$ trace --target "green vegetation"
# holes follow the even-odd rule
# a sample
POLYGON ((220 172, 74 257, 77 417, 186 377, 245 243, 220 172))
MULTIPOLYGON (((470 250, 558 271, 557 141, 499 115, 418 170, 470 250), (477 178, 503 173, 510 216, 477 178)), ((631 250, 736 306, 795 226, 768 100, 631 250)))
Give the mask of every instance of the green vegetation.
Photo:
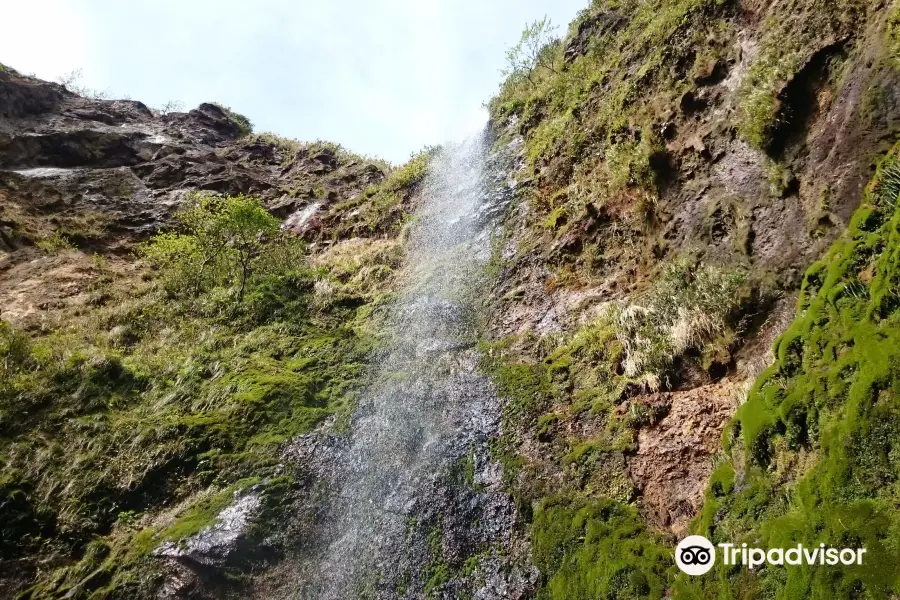
POLYGON ((243 137, 249 135, 253 132, 253 125, 249 118, 242 114, 237 112, 226 106, 219 103, 212 103, 223 111, 228 118, 234 123, 238 130, 238 137, 243 137))
POLYGON ((66 235, 59 231, 55 231, 52 235, 45 239, 37 242, 37 246, 48 253, 54 253, 64 251, 70 251, 75 249, 74 245, 69 240, 66 235))
POLYGON ((567 600, 575 598, 612 598, 624 600, 664 597, 668 581, 675 569, 671 548, 649 532, 634 508, 611 500, 569 500, 558 496, 542 501, 535 512, 532 527, 534 561, 548 581, 538 597, 547 600, 567 600))
POLYGON ((530 362, 520 357, 514 338, 483 347, 483 369, 493 377, 499 393, 507 399, 504 409, 504 434, 493 443, 492 452, 503 464, 508 483, 526 519, 533 511, 531 530, 535 560, 545 578, 541 598, 662 598, 674 575, 671 551, 645 524, 632 505, 634 486, 628 474, 624 456, 635 449, 635 432, 639 427, 656 422, 664 415, 664 408, 632 402, 626 412, 616 410, 625 398, 640 387, 665 385, 674 358, 695 350, 702 367, 707 350, 720 347, 720 339, 736 335, 736 311, 741 303, 746 275, 741 271, 706 266, 684 259, 665 266, 648 290, 630 305, 609 304, 596 320, 583 326, 574 335, 545 341, 523 340, 526 347, 537 349, 530 362), (540 444, 556 465, 537 464, 521 452, 524 438, 535 436, 525 447, 540 444), (585 422, 591 423, 589 438, 579 433, 585 422), (564 473, 562 480, 547 469, 564 473))
MULTIPOLYGON (((607 11, 620 17, 619 27, 611 27, 605 35, 595 37, 583 53, 567 63, 564 57, 565 44, 551 38, 548 21, 539 21, 527 27, 518 46, 509 50, 509 75, 490 104, 491 113, 498 121, 515 113, 520 117, 528 146, 528 155, 532 163, 551 159, 554 154, 563 153, 575 159, 588 154, 620 153, 618 163, 629 162, 628 145, 641 143, 641 131, 651 124, 639 111, 642 103, 634 102, 637 90, 643 87, 654 92, 675 84, 664 67, 689 50, 686 43, 675 42, 676 35, 702 23, 705 15, 715 12, 720 3, 714 0, 681 0, 677 2, 638 2, 630 1, 613 3, 596 1, 572 24, 572 33, 583 22, 607 11), (591 111, 580 111, 581 106, 596 102, 591 111), (636 72, 621 67, 629 64, 640 65, 636 72), (546 44, 537 49, 538 42, 546 44)), ((635 165, 638 170, 650 169, 649 164, 635 165)), ((574 177, 589 177, 588 172, 574 177)))
POLYGON ((282 136, 269 132, 262 132, 249 135, 247 139, 247 143, 261 143, 274 146, 285 155, 284 159, 286 163, 294 159, 298 153, 304 153, 312 157, 321 152, 327 152, 335 156, 340 164, 344 164, 354 162, 374 165, 385 172, 391 170, 391 163, 376 157, 355 153, 345 148, 340 144, 323 140, 318 140, 311 142, 304 142, 296 139, 282 136))
POLYGON ((546 259, 557 267, 556 286, 591 284, 608 264, 622 260, 636 260, 647 237, 642 235, 653 226, 661 191, 671 174, 670 157, 663 138, 658 106, 678 105, 679 98, 694 87, 689 76, 711 60, 710 54, 697 55, 697 47, 719 53, 725 20, 733 8, 720 0, 637 1, 594 1, 573 23, 565 40, 554 39, 548 22, 541 20, 527 27, 518 46, 510 49, 510 69, 496 97, 488 104, 493 121, 500 124, 512 121, 525 140, 527 161, 536 178, 528 221, 535 247, 546 248, 546 259), (579 230, 592 220, 604 222, 604 235, 584 236, 579 230), (561 244, 575 235, 581 243, 561 244), (538 41, 545 44, 536 51, 538 41))
POLYGON ((163 283, 172 296, 198 296, 215 288, 236 289, 236 302, 242 302, 248 284, 253 280, 282 277, 302 261, 303 247, 300 241, 281 231, 280 222, 266 211, 259 200, 240 196, 223 198, 211 195, 196 194, 188 198, 186 206, 175 215, 182 232, 160 233, 140 248, 140 255, 163 272, 163 283))
MULTIPOLYGON (((540 344, 525 340, 539 349, 531 361, 523 360, 511 347, 517 340, 511 339, 481 348, 485 355, 482 367, 496 382, 499 393, 507 399, 504 410, 508 433, 495 443, 494 452, 507 468, 507 476, 512 482, 528 464, 518 453, 520 442, 517 431, 535 429, 539 440, 553 440, 558 447, 555 458, 567 471, 574 490, 626 501, 634 494, 620 456, 634 449, 636 428, 660 418, 657 407, 632 404, 625 415, 615 411, 630 390, 668 388, 673 360, 693 350, 701 368, 710 368, 712 361, 730 355, 731 343, 737 336, 739 308, 746 297, 741 293, 747 276, 742 271, 703 266, 684 259, 665 266, 651 287, 631 305, 609 304, 593 322, 585 324, 572 337, 562 337, 540 344), (590 439, 563 435, 561 424, 586 413, 600 425, 590 439)), ((542 495, 537 477, 531 477, 523 493, 542 495)))
POLYGON ((539 76, 540 71, 547 70, 554 74, 558 74, 553 64, 554 60, 553 54, 555 50, 552 46, 560 44, 560 40, 553 36, 554 28, 547 16, 530 24, 524 29, 519 42, 508 50, 506 55, 507 67, 503 72, 506 77, 516 80, 526 80, 531 86, 535 85, 535 77, 539 76))
POLYGON ((624 371, 626 376, 640 379, 651 389, 659 389, 666 370, 674 359, 689 349, 701 349, 718 337, 734 333, 734 311, 740 307, 742 301, 741 288, 746 280, 746 273, 738 270, 692 265, 688 260, 681 260, 666 266, 645 297, 638 299, 636 303, 617 311, 617 336, 624 350, 624 371))
POLYGON ((697 528, 715 541, 750 542, 763 547, 784 547, 804 543, 867 548, 864 566, 768 568, 755 573, 718 568, 716 575, 701 582, 681 582, 683 597, 775 597, 779 598, 848 597, 890 598, 900 592, 900 478, 900 399, 897 394, 900 365, 900 209, 900 168, 896 149, 880 167, 847 231, 826 256, 807 271, 798 303, 799 316, 776 343, 776 362, 760 377, 736 417, 726 447, 732 458, 715 471, 697 528))
POLYGON ((369 186, 362 194, 329 207, 329 217, 334 223, 332 234, 333 239, 342 239, 346 237, 397 234, 409 216, 409 206, 404 205, 424 182, 431 159, 439 149, 435 147, 428 147, 414 155, 403 165, 390 170, 384 180, 377 184, 369 186))
POLYGON ((176 540, 209 524, 234 490, 259 480, 273 481, 285 441, 312 428, 328 415, 349 411, 374 339, 367 324, 372 317, 372 301, 382 294, 388 274, 359 276, 362 269, 373 270, 393 252, 362 252, 366 259, 354 262, 334 256, 313 264, 298 241, 284 237, 256 199, 196 196, 177 215, 178 230, 153 237, 140 251, 156 265, 156 272, 126 280, 109 278, 104 296, 85 315, 73 315, 68 327, 32 337, 0 321, 0 518, 3 524, 0 552, 9 559, 39 552, 75 559, 56 563, 60 568, 39 573, 33 597, 61 597, 76 586, 86 595, 145 594, 150 587, 147 553, 164 539, 176 540), (323 301, 318 290, 329 285, 339 290, 323 301), (172 521, 163 510, 182 505, 172 521))
POLYGON ((715 542, 751 543, 759 547, 789 547, 799 543, 868 548, 865 566, 767 568, 754 571, 718 565, 711 576, 689 579, 674 572, 669 548, 646 529, 616 482, 615 453, 629 451, 632 426, 658 419, 652 406, 617 415, 614 411, 631 371, 661 373, 677 352, 693 347, 701 355, 735 334, 734 310, 739 306, 744 273, 674 262, 632 306, 608 312, 570 338, 558 340, 555 348, 536 344, 536 362, 520 362, 509 341, 485 347, 485 366, 508 401, 505 434, 493 448, 508 470, 509 482, 530 522, 535 559, 546 579, 542 597, 655 598, 672 589, 679 598, 890 598, 898 594, 900 543, 900 401, 896 393, 900 368, 900 171, 899 147, 882 163, 846 233, 805 276, 798 307, 799 317, 776 343, 776 363, 760 377, 725 435, 727 458, 717 464, 710 481, 705 506, 693 528, 715 542), (522 437, 534 434, 567 473, 565 489, 549 489, 540 483, 544 468, 518 453, 522 437), (566 432, 566 420, 587 410, 599 426, 590 440, 566 432))
POLYGON ((900 5, 896 2, 892 2, 887 22, 886 29, 888 54, 894 62, 896 67, 900 68, 900 5))
POLYGON ((765 149, 771 140, 773 128, 778 124, 781 108, 781 102, 778 96, 782 88, 796 73, 802 61, 798 51, 785 51, 783 40, 766 48, 753 64, 742 82, 740 111, 738 125, 738 130, 747 141, 758 148, 765 149))
MULTIPOLYGON (((830 5, 827 10, 807 11, 807 27, 799 28, 791 18, 767 20, 761 47, 743 79, 739 91, 738 131, 750 144, 762 150, 770 150, 775 132, 783 125, 803 115, 791 114, 792 107, 786 105, 786 88, 802 69, 830 50, 822 47, 823 41, 841 39, 841 28, 853 27, 865 10, 865 4, 856 0, 844 0, 830 5)), ((840 75, 840 62, 830 61, 826 66, 828 77, 835 77, 840 75)))
MULTIPOLYGON (((738 310, 744 298, 741 292, 746 281, 746 273, 740 270, 711 267, 682 259, 665 266, 646 293, 637 297, 629 305, 611 303, 598 318, 578 331, 569 342, 559 346, 545 361, 554 377, 559 373, 572 377, 577 397, 595 400, 603 397, 603 403, 594 407, 608 409, 620 397, 626 385, 637 384, 653 390, 665 387, 672 361, 689 350, 707 351, 719 338, 733 338, 736 334, 738 310)), ((703 367, 708 368, 710 363, 704 362, 703 367)))
POLYGON ((198 533, 216 522, 218 515, 234 501, 235 493, 242 491, 259 482, 259 479, 254 477, 239 481, 227 487, 221 491, 209 494, 196 502, 173 523, 154 535, 154 539, 162 541, 169 540, 177 541, 185 539, 198 533))
POLYGON ((248 136, 246 141, 249 143, 260 143, 274 146, 279 150, 289 155, 291 161, 295 155, 308 146, 299 140, 282 136, 269 132, 261 132, 259 133, 254 133, 248 136))
MULTIPOLYGON (((726 0, 595 0, 575 19, 563 41, 555 38, 547 21, 530 23, 518 44, 509 50, 507 76, 488 108, 498 130, 523 135, 528 167, 533 175, 527 224, 533 249, 542 249, 543 258, 555 268, 554 286, 596 285, 613 264, 644 272, 670 249, 652 234, 679 207, 669 206, 664 190, 685 173, 679 173, 678 147, 671 138, 693 130, 697 111, 705 111, 704 88, 728 76, 729 66, 739 59, 732 81, 739 82, 735 128, 753 146, 773 151, 803 115, 795 114, 786 89, 804 67, 824 61, 830 86, 841 76, 840 44, 823 47, 823 40, 846 40, 867 10, 860 0, 826 3, 806 1, 771 10, 775 15, 755 26, 760 43, 736 57, 734 41, 742 22, 737 4, 726 0), (603 235, 584 235, 584 229, 595 223, 603 235)), ((776 182, 773 172, 773 191, 783 193, 790 181, 776 182)), ((747 251, 739 241, 733 250, 735 262, 747 251)))

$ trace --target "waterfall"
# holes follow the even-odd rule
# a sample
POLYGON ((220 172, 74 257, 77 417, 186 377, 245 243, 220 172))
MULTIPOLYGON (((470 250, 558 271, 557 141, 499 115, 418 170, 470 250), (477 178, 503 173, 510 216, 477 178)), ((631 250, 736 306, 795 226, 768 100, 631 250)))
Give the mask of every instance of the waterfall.
MULTIPOLYGON (((387 322, 387 348, 375 363, 376 381, 362 396, 351 420, 345 448, 331 454, 333 472, 321 526, 316 533, 322 552, 301 578, 301 599, 422 597, 422 588, 442 582, 432 563, 464 558, 471 549, 479 549, 483 556, 482 579, 504 580, 509 574, 491 573, 491 553, 506 553, 515 511, 502 489, 499 465, 490 459, 487 443, 499 427, 500 404, 488 380, 477 373, 475 296, 486 283, 485 267, 491 255, 490 221, 508 195, 505 178, 488 172, 486 136, 482 135, 443 148, 433 159, 424 187, 424 199, 412 223, 401 280, 402 291, 390 307, 387 322), (481 528, 459 520, 485 521, 481 528)), ((480 597, 503 597, 484 592, 480 597)))

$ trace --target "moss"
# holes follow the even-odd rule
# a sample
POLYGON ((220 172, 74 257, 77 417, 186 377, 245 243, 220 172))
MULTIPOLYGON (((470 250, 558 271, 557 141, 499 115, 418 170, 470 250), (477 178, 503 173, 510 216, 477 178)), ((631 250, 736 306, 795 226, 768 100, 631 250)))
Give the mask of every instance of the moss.
POLYGON ((781 107, 781 103, 778 96, 784 85, 790 80, 800 67, 801 59, 798 51, 788 49, 782 44, 773 43, 761 52, 761 56, 755 60, 742 83, 740 94, 740 107, 738 130, 745 139, 757 148, 765 149, 771 140, 772 132, 777 123, 781 107))
POLYGON ((637 513, 632 507, 610 500, 591 500, 556 497, 543 500, 536 510, 531 528, 534 560, 547 581, 538 597, 549 599, 592 598, 661 598, 665 596, 666 583, 674 568, 671 549, 648 531, 637 513))
MULTIPOLYGON (((260 482, 256 477, 241 480, 216 493, 211 494, 193 505, 177 518, 175 522, 158 533, 154 535, 154 544, 167 540, 176 542, 190 537, 216 524, 218 515, 234 501, 235 494, 260 482)), ((144 543, 150 544, 145 535, 134 542, 137 546, 142 547, 144 543)))
POLYGON ((549 378, 546 368, 541 364, 521 362, 508 353, 509 347, 513 340, 509 339, 493 344, 481 343, 482 359, 479 366, 481 371, 493 379, 500 394, 507 399, 503 407, 504 435, 491 440, 490 450, 493 457, 501 462, 504 468, 504 477, 509 484, 516 479, 526 463, 524 459, 519 453, 519 441, 515 431, 533 421, 548 406, 555 394, 555 389, 549 378))
POLYGON ((804 566, 787 569, 768 569, 752 574, 735 572, 717 566, 717 575, 704 583, 682 581, 679 586, 687 597, 713 594, 744 597, 767 592, 785 598, 868 596, 874 598, 890 598, 900 590, 900 510, 900 446, 900 400, 896 393, 900 368, 900 306, 896 293, 900 267, 900 211, 891 180, 897 168, 896 148, 880 167, 848 229, 823 258, 806 272, 798 304, 799 316, 776 343, 776 363, 761 376, 735 418, 734 426, 743 438, 743 447, 730 446, 734 459, 716 468, 696 530, 716 541, 752 541, 763 547, 787 547, 801 543, 867 548, 863 567, 843 566, 822 570, 804 566))
POLYGON ((546 371, 541 365, 522 363, 500 363, 494 365, 493 376, 501 394, 510 400, 507 410, 515 416, 524 417, 537 414, 546 404, 547 398, 553 394, 546 371))
POLYGON ((886 25, 886 43, 888 56, 893 60, 896 68, 900 68, 900 5, 896 2, 892 2, 886 25))

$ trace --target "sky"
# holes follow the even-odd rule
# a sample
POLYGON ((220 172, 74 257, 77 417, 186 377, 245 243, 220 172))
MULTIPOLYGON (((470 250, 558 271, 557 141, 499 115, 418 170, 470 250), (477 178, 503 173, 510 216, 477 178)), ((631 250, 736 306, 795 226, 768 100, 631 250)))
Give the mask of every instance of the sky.
POLYGON ((4 30, 0 40, 0 63, 51 81, 80 68, 80 86, 138 100, 154 108, 175 100, 188 109, 207 101, 217 101, 249 117, 256 129, 302 140, 324 139, 337 142, 349 149, 399 163, 424 146, 464 138, 487 121, 483 103, 498 91, 506 48, 515 43, 526 23, 548 16, 564 36, 568 24, 590 0, 239 0, 35 0, 9 3, 3 10, 4 30))

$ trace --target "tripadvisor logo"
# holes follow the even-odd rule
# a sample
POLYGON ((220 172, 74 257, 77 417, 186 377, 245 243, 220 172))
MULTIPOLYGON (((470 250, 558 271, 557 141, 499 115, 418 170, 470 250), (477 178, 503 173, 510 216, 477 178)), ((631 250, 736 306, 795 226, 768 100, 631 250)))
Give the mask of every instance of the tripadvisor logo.
MULTIPOLYGON (((745 565, 751 569, 767 564, 772 565, 862 565, 865 548, 854 549, 826 547, 824 543, 817 546, 807 547, 802 544, 787 549, 777 548, 766 550, 750 547, 745 543, 739 546, 731 543, 721 543, 717 545, 724 565, 745 565)), ((682 571, 690 575, 701 575, 706 573, 714 566, 716 559, 716 549, 707 538, 697 535, 691 535, 682 540, 676 548, 675 559, 678 566, 682 571)))
POLYGON ((706 573, 714 566, 715 560, 715 549, 712 544, 707 538, 697 535, 693 535, 685 538, 678 544, 675 554, 676 563, 681 570, 690 575, 701 575, 706 573))

